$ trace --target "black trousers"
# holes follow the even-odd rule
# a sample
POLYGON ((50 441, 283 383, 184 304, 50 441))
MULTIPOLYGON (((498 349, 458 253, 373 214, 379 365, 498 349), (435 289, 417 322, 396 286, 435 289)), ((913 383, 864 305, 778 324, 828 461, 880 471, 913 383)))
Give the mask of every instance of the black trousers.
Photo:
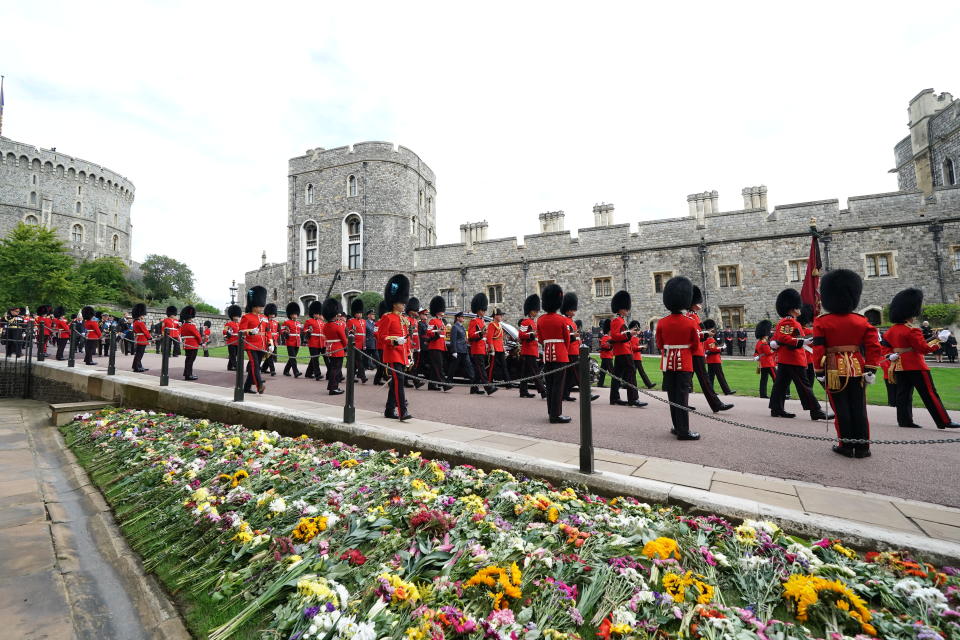
POLYGON ((490 365, 490 373, 489 377, 490 381, 497 380, 508 382, 511 380, 507 364, 505 351, 494 352, 490 365))
MULTIPOLYGON (((632 356, 631 354, 614 355, 614 368, 613 373, 620 378, 629 382, 636 379, 636 373, 632 356)), ((610 390, 610 399, 611 403, 620 401, 620 392, 621 382, 616 378, 612 378, 610 390)), ((631 386, 626 388, 628 402, 637 402, 639 399, 639 391, 631 386)))
POLYGON ((768 398, 767 387, 767 382, 768 376, 775 384, 776 378, 776 372, 774 367, 760 367, 760 384, 759 389, 761 398, 768 398))
POLYGON ((96 352, 99 341, 95 339, 85 339, 85 353, 84 364, 93 364, 93 359, 96 352))
POLYGON ((262 351, 245 350, 245 354, 247 359, 246 366, 247 375, 245 380, 244 387, 244 392, 250 392, 255 384, 258 390, 263 387, 263 380, 260 369, 263 353, 262 351))
POLYGON ((369 370, 373 370, 377 368, 375 364, 373 359, 379 359, 377 350, 374 348, 366 348, 362 351, 370 357, 366 358, 361 358, 364 362, 365 369, 369 370))
POLYGON ((732 340, 731 341, 727 341, 725 345, 726 349, 726 354, 732 356, 733 352, 734 344, 732 340))
POLYGON ((276 351, 263 354, 263 360, 261 368, 261 371, 265 373, 270 373, 274 376, 276 373, 276 351))
POLYGON ((6 356, 9 357, 12 355, 15 357, 21 357, 22 353, 22 345, 21 341, 23 338, 23 331, 10 331, 6 338, 6 356))
MULTIPOLYGON (((366 367, 366 359, 359 353, 354 353, 354 376, 365 383, 367 382, 366 367)), ((355 351, 362 351, 360 348, 355 351)))
POLYGON ((473 384, 472 391, 477 391, 482 384, 488 394, 495 388, 489 384, 490 380, 489 375, 490 370, 488 367, 487 354, 471 354, 471 358, 473 366, 473 384))
POLYGON ((548 413, 549 418, 555 418, 562 415, 562 402, 564 393, 566 369, 553 373, 567 364, 562 362, 548 362, 544 364, 545 385, 548 413))
POLYGON ((938 428, 951 422, 931 378, 930 371, 926 370, 912 370, 910 371, 897 371, 895 375, 897 383, 897 419, 900 426, 913 424, 912 407, 913 391, 915 388, 938 428))
POLYGON ((744 356, 746 351, 746 341, 738 341, 738 343, 739 355, 744 356))
POLYGON ((897 385, 891 382, 885 378, 884 381, 886 389, 887 395, 887 402, 888 406, 895 407, 897 406, 897 385))
MULTIPOLYGON (((383 365, 377 364, 376 367, 376 372, 374 378, 374 384, 378 384, 382 382, 385 382, 390 379, 389 373, 383 365)), ((377 350, 374 355, 379 362, 383 362, 383 351, 377 350)))
POLYGON ((234 344, 230 345, 227 345, 228 350, 228 354, 227 371, 236 370, 237 366, 237 357, 238 345, 234 344))
POLYGON ((69 338, 57 338, 57 345, 56 360, 64 360, 64 350, 69 342, 69 338))
POLYGON ((313 378, 320 379, 321 375, 320 364, 320 347, 308 347, 310 358, 304 375, 308 378, 313 378))
POLYGON ((819 411, 820 406, 806 380, 806 366, 778 363, 777 372, 772 391, 769 406, 772 412, 777 413, 784 412, 784 407, 787 391, 791 382, 795 385, 803 407, 808 410, 819 411))
POLYGON ((439 387, 445 383, 444 362, 445 351, 431 349, 427 351, 428 371, 428 378, 436 384, 432 386, 439 387))
POLYGON ((194 375, 193 370, 194 363, 198 355, 198 349, 189 349, 185 348, 184 351, 185 357, 183 373, 184 377, 186 378, 194 375))
POLYGON ((173 348, 172 352, 171 357, 179 357, 181 354, 181 350, 179 338, 177 340, 172 342, 173 348))
MULTIPOLYGON (((521 377, 525 378, 539 374, 539 361, 537 356, 529 355, 521 355, 521 377)), ((520 382, 520 396, 528 394, 528 385, 533 384, 542 398, 547 395, 545 386, 542 377, 537 376, 532 382, 520 382)))
POLYGON ((298 376, 300 375, 296 358, 300 347, 292 346, 287 346, 286 348, 288 359, 283 371, 284 375, 289 375, 291 370, 298 376))
POLYGON ((132 370, 135 372, 139 371, 143 369, 142 360, 144 354, 147 346, 146 344, 137 344, 135 346, 133 363, 132 364, 132 370))
POLYGON ((649 377, 644 370, 643 363, 642 359, 634 359, 634 365, 638 375, 642 379, 642 383, 648 388, 652 388, 655 386, 649 377))
POLYGON ((711 410, 716 413, 723 404, 724 404, 713 389, 707 371, 705 356, 693 355, 693 363, 694 373, 711 410))
POLYGON ((613 373, 613 358, 601 358, 600 371, 598 377, 598 386, 602 387, 605 381, 607 373, 613 373))
POLYGON ((713 390, 715 378, 719 383, 720 387, 724 394, 729 395, 731 391, 726 379, 721 363, 708 363, 707 366, 709 379, 711 388, 713 390))
MULTIPOLYGON (((684 406, 689 406, 689 394, 692 387, 692 372, 678 371, 664 371, 662 386, 671 402, 684 406)), ((671 423, 678 436, 689 433, 689 411, 670 405, 671 423)))
POLYGON ((405 389, 403 378, 398 371, 402 369, 403 365, 399 363, 389 363, 389 369, 386 369, 387 379, 389 383, 385 411, 385 415, 392 415, 396 410, 398 418, 409 414, 407 402, 405 395, 405 389))
POLYGON ((344 379, 342 368, 344 357, 328 357, 327 380, 327 387, 328 391, 338 390, 340 382, 344 379))
MULTIPOLYGON (((866 395, 861 376, 845 379, 841 378, 841 383, 846 382, 846 387, 838 391, 827 391, 827 397, 835 416, 835 427, 839 438, 870 439, 866 402, 866 395)), ((869 450, 869 445, 840 443, 844 449, 863 450, 869 450)))
MULTIPOLYGON (((579 368, 579 364, 578 365, 566 370, 564 374, 565 383, 564 386, 564 397, 569 397, 569 395, 575 386, 579 389, 580 381, 579 368)), ((569 361, 579 363, 579 353, 578 355, 568 355, 569 361)))

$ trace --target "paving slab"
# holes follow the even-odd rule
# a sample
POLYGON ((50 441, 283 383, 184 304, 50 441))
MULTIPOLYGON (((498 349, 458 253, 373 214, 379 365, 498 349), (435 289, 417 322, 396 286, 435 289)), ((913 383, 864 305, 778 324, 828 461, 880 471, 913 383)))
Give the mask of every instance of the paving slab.
POLYGON ((914 518, 913 520, 929 537, 945 540, 960 542, 960 527, 914 518))
POLYGON ((41 522, 46 521, 46 511, 42 502, 33 502, 31 503, 22 503, 8 506, 0 511, 0 530, 16 527, 30 523, 41 522))
POLYGON ((719 482, 753 488, 762 490, 796 496, 796 490, 794 484, 787 481, 752 474, 748 474, 719 469, 714 472, 713 479, 715 483, 719 482))
POLYGON ((667 460, 655 459, 650 459, 642 466, 631 474, 635 476, 652 479, 679 485, 708 490, 712 482, 713 470, 699 465, 667 460))
POLYGON ((0 579, 0 626, 3 630, 3 637, 12 639, 51 640, 72 640, 75 636, 65 589, 61 575, 53 569, 46 569, 13 578, 0 579))
POLYGON ((0 529, 0 568, 3 578, 25 575, 49 569, 55 565, 55 559, 49 526, 45 521, 29 523, 14 527, 0 529))
POLYGON ((501 435, 487 435, 475 440, 477 444, 510 451, 515 451, 530 446, 536 442, 532 439, 501 435))
POLYGON ((918 528, 889 501, 854 495, 840 495, 830 489, 798 486, 797 493, 805 511, 829 515, 906 531, 916 532, 918 528))
POLYGON ((903 501, 896 501, 895 504, 901 513, 910 518, 915 520, 920 519, 952 526, 955 527, 960 527, 960 511, 943 507, 932 505, 926 505, 903 501))
MULTIPOLYGON (((629 476, 633 474, 639 467, 633 464, 626 464, 615 462, 611 462, 599 459, 594 459, 594 467, 596 471, 611 473, 616 473, 629 476)), ((575 463, 579 464, 579 458, 577 458, 575 463)))
POLYGON ((796 496, 778 492, 768 491, 752 487, 714 481, 710 488, 711 492, 748 499, 761 503, 788 509, 803 510, 801 502, 796 496))

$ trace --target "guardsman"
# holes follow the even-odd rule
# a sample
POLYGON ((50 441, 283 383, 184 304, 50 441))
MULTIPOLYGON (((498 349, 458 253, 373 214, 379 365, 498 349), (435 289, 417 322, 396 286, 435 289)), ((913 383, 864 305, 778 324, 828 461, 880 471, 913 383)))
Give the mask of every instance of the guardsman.
POLYGON ((627 291, 622 290, 613 295, 611 302, 611 309, 616 314, 611 321, 610 332, 610 340, 613 346, 614 364, 614 370, 610 389, 610 405, 625 405, 639 407, 645 406, 647 403, 639 401, 639 391, 633 386, 626 386, 627 401, 620 400, 620 389, 621 383, 619 378, 628 382, 636 379, 636 373, 634 365, 631 344, 631 334, 627 327, 626 317, 631 309, 631 297, 627 291))
POLYGON ((24 331, 24 322, 21 316, 21 309, 18 307, 10 307, 4 323, 4 339, 6 343, 6 357, 21 357, 22 349, 21 349, 24 331))
MULTIPOLYGON (((525 299, 523 307, 524 317, 520 322, 518 328, 518 339, 520 344, 521 378, 528 378, 536 375, 532 383, 538 391, 541 398, 546 398, 546 390, 542 379, 539 375, 539 343, 537 339, 536 319, 541 309, 541 302, 539 294, 532 294, 525 299)), ((536 395, 528 391, 529 382, 523 380, 520 384, 520 397, 533 399, 536 395)))
POLYGON ((276 375, 276 370, 277 346, 279 342, 279 324, 276 318, 278 312, 277 305, 271 302, 264 307, 263 315, 267 318, 267 329, 264 338, 266 342, 266 346, 261 369, 263 373, 269 372, 272 377, 276 375))
POLYGON ((756 342, 755 346, 754 359, 757 363, 757 371, 760 375, 759 390, 761 398, 768 398, 767 387, 767 381, 768 377, 775 382, 776 378, 776 364, 774 352, 770 346, 769 342, 772 325, 769 320, 764 319, 757 323, 755 330, 755 334, 756 342))
POLYGON ((341 314, 340 302, 332 298, 328 298, 323 302, 321 315, 325 321, 324 328, 324 334, 326 339, 328 368, 326 376, 328 395, 341 395, 345 392, 340 386, 340 382, 345 379, 342 370, 343 360, 346 354, 345 350, 348 344, 345 329, 345 325, 337 321, 337 317, 341 314))
POLYGON ((715 333, 716 324, 714 320, 708 318, 702 322, 703 329, 707 332, 704 342, 704 347, 709 380, 711 388, 713 388, 715 378, 719 383, 721 389, 725 395, 732 395, 736 393, 736 390, 731 390, 725 376, 722 365, 722 348, 715 338, 715 333))
POLYGON ((95 316, 95 311, 93 307, 88 305, 82 308, 81 313, 83 320, 83 325, 85 332, 85 353, 84 364, 93 365, 97 364, 93 359, 97 349, 97 345, 102 337, 100 323, 95 316))
MULTIPOLYGON (((847 269, 835 269, 823 275, 820 282, 821 303, 825 313, 813 320, 812 343, 815 374, 826 390, 827 398, 835 414, 835 426, 839 439, 870 439, 869 424, 867 414, 865 384, 875 383, 876 370, 882 357, 876 329, 861 315, 854 312, 859 303, 863 284, 859 275, 847 269)), ((869 444, 841 442, 832 447, 833 451, 847 457, 865 458, 871 456, 869 444)))
POLYGON ((488 347, 486 339, 486 325, 484 319, 489 303, 485 293, 477 293, 471 301, 471 311, 477 316, 470 320, 467 331, 467 337, 470 347, 470 352, 474 373, 473 380, 474 384, 470 389, 470 394, 484 394, 480 389, 480 385, 485 385, 485 390, 488 395, 495 393, 498 389, 489 383, 491 382, 488 376, 489 371, 487 361, 488 347))
POLYGON ((351 317, 346 324, 346 333, 349 339, 352 335, 352 343, 357 352, 354 359, 354 377, 364 384, 367 382, 365 359, 362 354, 364 351, 366 340, 366 322, 363 317, 364 307, 363 301, 358 297, 351 301, 351 317))
POLYGON ((723 332, 724 347, 725 347, 727 356, 734 356, 734 350, 735 334, 731 327, 727 327, 723 332))
POLYGON ((415 377, 420 375, 421 361, 421 346, 419 324, 419 316, 420 302, 417 297, 410 297, 405 308, 409 328, 407 347, 412 359, 412 363, 410 371, 411 376, 404 379, 404 384, 408 387, 414 387, 418 389, 424 384, 415 377))
MULTIPOLYGON (((711 410, 715 413, 733 408, 734 404, 724 403, 715 392, 710 384, 706 363, 705 353, 702 341, 698 339, 691 347, 693 370, 703 394, 706 399, 711 410)), ((700 336, 702 336, 701 322, 697 312, 702 308, 703 298, 701 290, 697 286, 692 285, 692 302, 687 316, 700 336)))
POLYGON ((896 407, 897 395, 897 388, 891 370, 893 364, 890 360, 889 357, 893 352, 885 338, 881 336, 880 341, 882 355, 882 359, 880 365, 883 371, 884 381, 887 394, 887 405, 891 407, 896 407))
POLYGON ((203 331, 202 329, 203 340, 202 344, 203 344, 204 357, 209 357, 209 347, 211 342, 212 332, 212 324, 210 320, 206 320, 203 324, 203 331))
POLYGON ((404 421, 413 418, 408 409, 401 373, 409 365, 407 345, 410 328, 409 321, 404 313, 410 294, 410 286, 408 278, 402 274, 396 274, 389 279, 384 289, 384 300, 387 312, 382 315, 377 331, 383 346, 383 361, 387 366, 389 381, 387 399, 384 413, 385 417, 404 421))
MULTIPOLYGON (((492 314, 492 321, 487 326, 486 331, 487 344, 490 350, 489 381, 500 380, 509 383, 511 379, 509 373, 504 346, 504 330, 502 326, 503 312, 497 307, 492 314)), ((507 389, 512 385, 507 384, 507 389)))
POLYGON ((429 373, 430 365, 429 361, 427 332, 428 332, 430 319, 428 309, 421 307, 418 313, 417 329, 419 336, 419 342, 421 346, 421 355, 416 373, 419 377, 429 379, 430 375, 429 373))
POLYGON ((781 318, 775 328, 770 345, 777 353, 777 373, 770 400, 771 417, 795 418, 795 414, 786 412, 784 406, 788 387, 792 382, 797 389, 803 408, 810 411, 811 420, 826 419, 826 415, 822 410, 807 381, 807 357, 803 347, 812 342, 812 338, 803 338, 801 325, 797 320, 801 313, 802 301, 799 292, 791 288, 781 291, 776 300, 776 309, 781 318))
POLYGON ((37 309, 36 322, 35 326, 37 341, 37 354, 46 354, 46 348, 51 335, 51 319, 50 314, 52 310, 51 305, 39 305, 37 309))
POLYGON ((149 328, 145 321, 145 317, 147 313, 146 305, 142 303, 138 303, 133 308, 131 314, 133 319, 134 347, 134 356, 132 366, 133 371, 139 373, 149 370, 143 367, 142 360, 144 353, 152 338, 149 328))
POLYGON ((310 301, 308 309, 309 318, 304 324, 304 332, 307 337, 307 343, 310 359, 305 374, 306 378, 314 378, 318 380, 322 378, 320 363, 321 348, 324 343, 323 338, 323 323, 320 321, 322 309, 322 302, 318 300, 310 301))
POLYGON ((544 312, 537 320, 537 335, 544 354, 544 371, 549 423, 569 423, 572 419, 562 413, 562 405, 565 386, 565 370, 561 369, 569 363, 569 345, 571 341, 570 334, 569 319, 560 313, 564 297, 561 287, 555 283, 544 287, 542 291, 542 304, 544 312))
POLYGON ((56 360, 60 361, 65 360, 63 353, 66 346, 69 342, 70 334, 70 327, 68 322, 64 318, 64 308, 59 306, 53 310, 53 331, 56 337, 57 345, 57 349, 56 360))
POLYGON ((235 371, 239 365, 238 340, 239 321, 242 315, 242 311, 239 305, 230 305, 227 310, 227 315, 229 319, 224 325, 223 334, 228 351, 228 371, 235 371))
MULTIPOLYGON (((568 362, 579 362, 582 340, 581 336, 582 322, 574 317, 578 310, 578 298, 575 292, 565 292, 561 306, 561 314, 567 318, 568 325, 570 332, 570 343, 568 347, 568 362)), ((578 365, 565 371, 565 386, 563 400, 572 402, 576 400, 570 395, 574 388, 579 392, 580 386, 580 374, 578 365)), ((600 395, 592 394, 591 401, 598 399, 600 395)))
POLYGON ((601 335, 599 341, 599 352, 601 363, 598 379, 598 383, 601 388, 604 384, 605 378, 607 373, 613 373, 613 346, 610 339, 610 332, 611 318, 603 318, 601 325, 601 335))
POLYGON ((629 327, 632 335, 631 340, 631 347, 634 366, 645 387, 650 389, 656 386, 647 375, 643 366, 643 356, 644 344, 642 340, 643 332, 638 321, 634 320, 630 322, 629 327))
POLYGON ((166 316, 161 324, 161 330, 165 332, 170 337, 172 345, 171 357, 178 357, 180 354, 180 323, 177 318, 178 310, 176 306, 171 305, 166 308, 166 316))
POLYGON ((922 312, 923 292, 916 288, 908 288, 896 294, 891 302, 889 316, 893 324, 883 335, 892 352, 887 358, 892 362, 890 373, 897 386, 897 418, 899 427, 920 428, 913 420, 912 403, 914 388, 918 392, 938 429, 956 428, 960 425, 952 421, 946 411, 936 389, 924 356, 940 349, 941 335, 945 338, 950 336, 941 334, 926 340, 922 329, 914 325, 922 312))
POLYGON ((665 306, 671 313, 658 321, 655 332, 656 345, 661 354, 661 370, 663 374, 663 387, 671 403, 670 412, 673 427, 671 432, 679 441, 700 440, 700 433, 689 431, 689 413, 684 407, 689 407, 689 392, 692 387, 693 367, 693 346, 700 341, 698 325, 694 325, 686 314, 693 304, 694 288, 690 280, 681 275, 668 280, 663 289, 663 301, 665 306))
POLYGON ((443 319, 446 308, 445 299, 441 296, 435 296, 430 300, 429 309, 431 317, 425 334, 427 347, 429 377, 433 382, 428 386, 428 390, 437 390, 448 391, 454 387, 447 384, 444 369, 444 359, 446 351, 446 327, 443 319))
POLYGON ((188 305, 183 307, 180 314, 181 324, 180 331, 182 339, 185 357, 183 373, 184 379, 190 381, 199 379, 194 373, 193 368, 202 340, 202 335, 194 321, 196 314, 195 307, 188 305))
POLYGON ((741 326, 736 332, 737 344, 740 356, 745 356, 746 352, 746 347, 748 335, 746 330, 741 326))
POLYGON ((255 385, 258 394, 263 394, 265 390, 265 384, 262 377, 260 368, 266 345, 265 335, 268 328, 266 320, 262 313, 266 304, 267 292, 266 288, 256 285, 247 290, 245 312, 239 321, 238 332, 243 334, 247 373, 244 388, 244 393, 252 393, 252 389, 255 385))
POLYGON ((292 370, 294 378, 299 378, 301 374, 298 367, 297 357, 299 349, 301 345, 301 335, 303 331, 303 325, 299 322, 300 308, 299 304, 295 302, 290 302, 286 307, 286 312, 287 320, 284 321, 281 327, 281 338, 286 348, 288 359, 283 371, 283 375, 289 377, 292 370))

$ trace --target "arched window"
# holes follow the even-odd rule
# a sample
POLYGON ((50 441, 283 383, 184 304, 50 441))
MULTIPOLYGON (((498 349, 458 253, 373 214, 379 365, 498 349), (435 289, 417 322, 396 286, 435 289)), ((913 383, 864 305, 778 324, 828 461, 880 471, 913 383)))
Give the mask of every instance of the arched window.
POLYGON ((29 204, 34 205, 38 204, 37 203, 37 193, 35 192, 31 192, 29 198, 29 204))
POLYGON ((82 244, 83 242, 84 231, 83 226, 79 224, 76 224, 72 226, 71 239, 74 244, 82 244))
POLYGON ((309 221, 302 226, 301 236, 303 261, 303 272, 306 274, 312 274, 316 273, 317 262, 318 238, 318 228, 315 222, 309 221))
POLYGON ((358 196, 357 180, 355 175, 350 175, 348 178, 348 196, 358 196))
POLYGON ((953 160, 948 158, 943 162, 943 178, 945 186, 952 186, 958 184, 957 179, 955 164, 953 160))
POLYGON ((82 213, 82 205, 79 201, 75 203, 75 211, 78 215, 82 213))
POLYGON ((308 206, 314 204, 314 188, 312 184, 308 184, 306 188, 305 197, 305 201, 308 206))
POLYGON ((112 243, 113 251, 116 252, 119 250, 119 236, 115 234, 114 234, 112 238, 112 243))
POLYGON ((362 269, 362 222, 359 214, 349 214, 344 220, 343 226, 345 254, 345 264, 348 269, 362 269))
POLYGON ((30 225, 35 225, 39 224, 39 221, 37 217, 33 215, 27 215, 24 220, 24 223, 30 225))

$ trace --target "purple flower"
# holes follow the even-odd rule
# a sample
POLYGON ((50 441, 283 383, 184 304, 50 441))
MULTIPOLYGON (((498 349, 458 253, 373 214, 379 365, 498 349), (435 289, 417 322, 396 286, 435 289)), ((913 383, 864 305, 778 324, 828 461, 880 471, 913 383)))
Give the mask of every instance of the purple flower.
POLYGON ((316 616, 319 612, 319 607, 315 606, 311 606, 306 608, 303 613, 303 617, 307 620, 310 620, 316 616))

